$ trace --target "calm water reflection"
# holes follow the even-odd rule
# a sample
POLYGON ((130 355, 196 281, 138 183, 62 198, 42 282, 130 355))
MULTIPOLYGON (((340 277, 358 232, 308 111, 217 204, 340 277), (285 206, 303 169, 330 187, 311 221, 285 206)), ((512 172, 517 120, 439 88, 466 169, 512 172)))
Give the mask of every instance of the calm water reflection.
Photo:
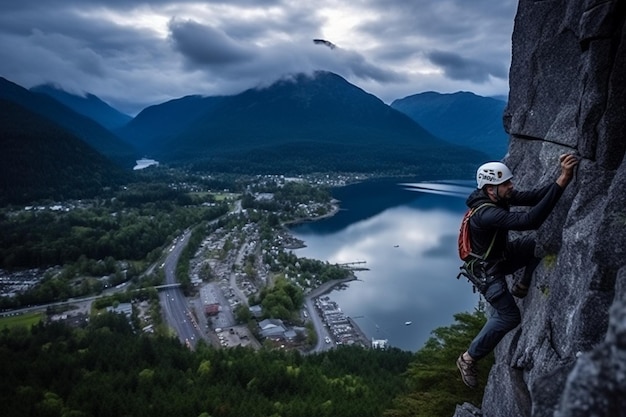
POLYGON ((297 256, 326 260, 332 263, 343 263, 365 260, 369 271, 357 272, 358 281, 349 282, 347 288, 333 291, 329 295, 347 315, 353 317, 368 337, 388 339, 391 345, 406 350, 415 351, 421 348, 435 327, 451 325, 455 313, 474 310, 479 296, 473 293, 470 284, 463 280, 456 280, 459 266, 456 244, 460 220, 465 208, 463 198, 408 191, 401 187, 397 179, 356 184, 338 189, 333 193, 341 202, 341 211, 331 218, 298 226, 292 229, 293 235, 305 241, 307 247, 296 251, 297 256), (404 324, 411 320, 410 326, 404 324))

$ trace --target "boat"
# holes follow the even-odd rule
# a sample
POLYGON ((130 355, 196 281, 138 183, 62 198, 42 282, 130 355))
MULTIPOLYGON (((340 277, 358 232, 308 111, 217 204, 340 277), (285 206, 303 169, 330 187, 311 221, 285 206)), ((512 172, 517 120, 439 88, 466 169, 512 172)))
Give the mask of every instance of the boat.
POLYGON ((411 325, 412 323, 412 321, 406 321, 405 324, 407 326, 411 325))

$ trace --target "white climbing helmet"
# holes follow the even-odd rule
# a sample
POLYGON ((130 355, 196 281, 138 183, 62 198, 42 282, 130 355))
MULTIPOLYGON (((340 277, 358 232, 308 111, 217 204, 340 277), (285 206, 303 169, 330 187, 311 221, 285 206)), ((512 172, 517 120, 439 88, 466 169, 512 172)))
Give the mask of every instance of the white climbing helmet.
POLYGON ((479 167, 476 174, 477 188, 482 189, 484 185, 498 185, 510 180, 513 176, 512 172, 507 166, 500 162, 488 162, 479 167))

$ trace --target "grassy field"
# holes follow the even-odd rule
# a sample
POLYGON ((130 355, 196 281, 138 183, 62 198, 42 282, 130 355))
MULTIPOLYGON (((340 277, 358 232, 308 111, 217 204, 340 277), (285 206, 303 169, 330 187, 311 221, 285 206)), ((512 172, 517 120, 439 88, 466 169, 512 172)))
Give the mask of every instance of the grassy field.
POLYGON ((240 194, 230 193, 215 193, 214 196, 215 200, 219 202, 228 199, 236 199, 240 197, 240 194))
POLYGON ((216 202, 220 202, 228 199, 235 200, 241 197, 242 194, 222 192, 224 193, 202 192, 190 192, 189 195, 201 199, 206 199, 207 197, 212 195, 216 202))
POLYGON ((18 327, 23 327, 30 328, 34 324, 38 323, 43 317, 43 313, 28 313, 12 316, 0 317, 0 329, 18 327))

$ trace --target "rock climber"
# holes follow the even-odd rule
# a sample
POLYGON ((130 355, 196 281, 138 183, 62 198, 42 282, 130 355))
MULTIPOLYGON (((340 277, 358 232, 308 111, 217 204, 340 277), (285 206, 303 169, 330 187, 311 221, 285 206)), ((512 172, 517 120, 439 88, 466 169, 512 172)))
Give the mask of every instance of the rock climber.
POLYGON ((469 219, 470 237, 473 251, 478 254, 487 254, 481 265, 488 280, 482 292, 485 299, 495 310, 467 350, 458 357, 457 363, 463 382, 473 389, 477 384, 477 362, 491 352, 505 335, 520 324, 521 319, 520 312, 513 297, 523 298, 527 295, 533 272, 541 259, 535 256, 536 241, 529 235, 510 241, 508 237, 508 230, 525 231, 538 229, 550 214, 567 186, 573 178, 574 170, 578 163, 578 157, 572 154, 564 154, 559 157, 561 172, 555 182, 531 191, 516 191, 512 182, 513 174, 507 166, 500 162, 488 162, 479 167, 476 174, 477 189, 468 196, 466 203, 470 208, 484 205, 469 219), (513 285, 509 292, 504 276, 521 269, 525 268, 522 278, 513 285), (511 206, 531 206, 527 211, 510 211, 511 206))

